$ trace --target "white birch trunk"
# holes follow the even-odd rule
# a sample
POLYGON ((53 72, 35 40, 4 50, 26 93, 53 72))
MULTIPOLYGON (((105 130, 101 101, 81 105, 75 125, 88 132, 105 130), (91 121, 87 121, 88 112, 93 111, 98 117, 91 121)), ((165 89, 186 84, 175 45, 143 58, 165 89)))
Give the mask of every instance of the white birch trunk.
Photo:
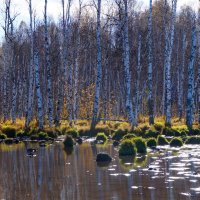
POLYGON ((55 120, 54 122, 56 127, 60 126, 60 121, 61 113, 63 106, 63 94, 64 82, 63 78, 64 76, 63 71, 64 73, 63 61, 63 57, 61 45, 61 37, 59 37, 60 46, 60 50, 59 53, 61 61, 61 65, 58 70, 59 70, 58 73, 58 86, 57 91, 58 97, 57 102, 56 113, 55 120))
POLYGON ((138 41, 138 48, 137 63, 137 73, 136 88, 136 100, 135 111, 136 121, 137 121, 139 113, 139 98, 140 94, 139 89, 140 84, 141 68, 142 68, 141 63, 141 34, 139 34, 138 41))
POLYGON ((34 82, 34 75, 33 54, 33 29, 32 12, 32 2, 33 1, 29 0, 29 7, 30 23, 30 33, 31 49, 30 61, 29 74, 29 83, 28 92, 27 105, 26 118, 25 127, 28 127, 31 121, 32 117, 33 98, 34 82))
POLYGON ((73 126, 73 80, 72 78, 73 74, 73 70, 72 66, 69 66, 69 99, 68 106, 69 116, 70 126, 73 126))
POLYGON ((78 85, 79 65, 78 61, 80 54, 80 24, 82 8, 82 2, 83 1, 79 0, 79 13, 78 17, 77 34, 76 51, 75 65, 74 76, 74 95, 73 100, 74 98, 73 103, 73 121, 76 122, 77 117, 77 113, 78 101, 77 103, 78 97, 78 85))
POLYGON ((49 55, 49 43, 48 32, 47 15, 47 0, 45 0, 44 15, 45 31, 45 61, 47 68, 47 88, 48 104, 48 114, 49 126, 52 127, 53 125, 53 105, 52 88, 52 82, 51 67, 49 55))
POLYGON ((186 117, 186 123, 188 127, 192 127, 193 119, 193 104, 194 84, 194 62, 195 58, 196 44, 196 29, 194 24, 194 27, 192 29, 192 43, 190 59, 188 67, 188 83, 187 100, 186 117))
POLYGON ((13 72, 13 75, 12 80, 13 78, 12 83, 13 81, 12 86, 12 116, 11 114, 12 118, 12 123, 15 123, 16 121, 16 104, 17 94, 16 81, 14 75, 15 77, 14 70, 15 72, 15 67, 13 66, 15 66, 14 62, 16 62, 15 58, 14 60, 13 58, 13 65, 12 63, 13 69, 12 68, 13 72))
POLYGON ((39 63, 39 57, 38 52, 35 48, 34 54, 34 58, 35 72, 35 80, 36 88, 37 104, 37 111, 38 109, 37 115, 38 113, 39 129, 42 130, 43 130, 44 126, 43 113, 43 104, 41 90, 40 84, 40 80, 39 63))
POLYGON ((197 90, 198 96, 198 122, 200 125, 200 9, 198 12, 198 58, 199 56, 198 61, 198 77, 197 79, 198 81, 197 85, 198 91, 197 90))
MULTIPOLYGON (((166 110, 166 124, 169 125, 171 124, 171 62, 174 39, 175 25, 176 18, 176 14, 177 0, 172 0, 172 12, 171 23, 171 27, 169 32, 165 31, 167 32, 164 33, 168 35, 165 37, 166 41, 165 54, 166 52, 165 61, 166 83, 165 85, 166 89, 166 110)), ((167 28, 166 26, 165 29, 167 28)))
POLYGON ((152 47, 153 43, 152 38, 152 25, 153 27, 152 20, 152 0, 150 0, 150 6, 148 22, 148 101, 149 119, 149 125, 154 124, 154 110, 153 93, 153 71, 152 66, 153 58, 152 47))
POLYGON ((184 96, 183 91, 184 76, 185 68, 185 60, 186 44, 186 33, 183 33, 182 49, 182 63, 179 67, 179 87, 178 102, 178 111, 179 119, 181 120, 183 116, 183 94, 184 96))
POLYGON ((126 108, 128 116, 129 124, 130 122, 131 126, 136 126, 136 122, 135 117, 133 112, 133 108, 131 94, 131 83, 130 66, 130 60, 129 55, 130 51, 129 44, 128 27, 128 9, 127 0, 124 0, 125 11, 124 16, 125 17, 124 22, 123 39, 123 45, 124 51, 123 56, 125 75, 125 79, 126 97, 126 108))
POLYGON ((91 125, 91 129, 94 129, 98 120, 98 112, 99 108, 100 94, 101 84, 102 74, 101 57, 101 18, 101 0, 98 0, 97 15, 97 28, 96 32, 97 42, 97 59, 96 76, 96 80, 95 93, 93 109, 93 113, 91 125))

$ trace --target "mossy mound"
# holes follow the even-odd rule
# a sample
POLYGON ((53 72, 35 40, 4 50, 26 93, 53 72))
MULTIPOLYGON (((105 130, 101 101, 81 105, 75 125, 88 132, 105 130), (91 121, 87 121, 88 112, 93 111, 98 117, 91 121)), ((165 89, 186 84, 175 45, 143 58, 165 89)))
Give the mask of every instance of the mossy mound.
POLYGON ((112 138, 114 140, 119 141, 129 132, 126 130, 119 129, 117 130, 113 133, 112 138))
POLYGON ((149 138, 146 143, 148 147, 153 148, 151 147, 156 147, 157 145, 157 140, 154 138, 149 138))
POLYGON ((157 138, 160 133, 158 133, 160 132, 154 129, 150 129, 145 132, 145 137, 148 138, 157 138))
POLYGON ((3 140, 7 138, 7 136, 5 134, 1 133, 0 134, 0 139, 3 140))
POLYGON ((188 136, 185 142, 185 144, 200 144, 200 136, 190 136, 189 138, 188 136))
POLYGON ((49 137, 47 133, 45 132, 39 132, 38 135, 38 139, 41 140, 48 140, 49 137))
POLYGON ((168 145, 168 141, 165 137, 160 135, 161 136, 158 136, 157 140, 157 144, 160 145, 168 145))
POLYGON ((170 141, 170 146, 173 147, 179 147, 183 146, 183 142, 181 138, 175 137, 170 141))
POLYGON ((147 147, 146 142, 143 138, 139 137, 135 138, 132 139, 132 140, 135 144, 137 151, 137 153, 146 153, 147 151, 147 147))
POLYGON ((119 152, 119 156, 135 156, 137 151, 136 147, 133 141, 129 139, 125 140, 123 140, 120 145, 119 152))
POLYGON ((122 140, 131 139, 136 137, 136 135, 132 133, 127 133, 129 134, 124 135, 122 139, 122 140))
POLYGON ((104 132, 107 136, 110 135, 111 130, 110 129, 108 126, 105 126, 101 127, 97 127, 93 130, 92 130, 89 128, 82 128, 78 130, 80 131, 78 131, 80 136, 82 137, 83 136, 95 137, 99 132, 104 132))
POLYGON ((106 133, 101 132, 103 133, 98 133, 96 137, 96 141, 103 141, 104 144, 108 139, 108 137, 104 134, 106 133))
POLYGON ((189 136, 200 135, 200 129, 196 128, 191 128, 188 130, 188 134, 189 136))
POLYGON ((71 135, 74 139, 75 138, 79 137, 79 132, 75 129, 69 129, 66 133, 67 135, 71 135))
POLYGON ((14 127, 8 126, 3 126, 2 129, 2 133, 4 134, 9 138, 15 138, 16 136, 16 129, 14 127))

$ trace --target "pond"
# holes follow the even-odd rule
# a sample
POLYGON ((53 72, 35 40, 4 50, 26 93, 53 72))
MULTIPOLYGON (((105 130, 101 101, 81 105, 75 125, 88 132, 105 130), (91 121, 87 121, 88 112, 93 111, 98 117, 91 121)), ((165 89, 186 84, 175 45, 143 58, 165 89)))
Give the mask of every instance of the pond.
POLYGON ((103 146, 96 145, 86 142, 79 146, 75 146, 72 152, 64 151, 62 143, 57 143, 44 147, 40 147, 35 144, 38 149, 36 157, 30 157, 26 155, 26 148, 23 143, 10 146, 0 144, 0 199, 11 200, 41 200, 109 200, 123 200, 153 200, 157 199, 162 200, 194 199, 195 200, 200 199, 200 150, 199 146, 185 146, 180 149, 173 149, 168 148, 160 149, 160 151, 154 152, 149 151, 147 156, 141 155, 134 159, 119 159, 117 150, 110 144, 103 146), (97 164, 95 160, 97 152, 108 152, 113 157, 113 161, 107 166, 97 164))

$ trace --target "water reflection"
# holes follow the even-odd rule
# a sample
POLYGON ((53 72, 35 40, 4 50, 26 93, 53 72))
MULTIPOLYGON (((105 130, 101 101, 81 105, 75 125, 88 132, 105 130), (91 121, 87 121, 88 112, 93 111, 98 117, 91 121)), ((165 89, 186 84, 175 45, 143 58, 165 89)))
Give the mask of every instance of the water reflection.
POLYGON ((80 146, 76 146, 72 149, 64 149, 62 144, 54 144, 44 148, 36 144, 33 147, 38 149, 37 156, 31 158, 26 156, 26 148, 23 143, 21 144, 9 146, 0 144, 0 175, 1 179, 0 186, 0 199, 13 200, 17 199, 36 200, 55 200, 59 199, 64 200, 104 200, 111 199, 144 200, 148 199, 152 200, 159 199, 165 200, 188 199, 200 199, 200 187, 199 183, 200 179, 200 148, 188 147, 179 151, 174 154, 174 151, 168 150, 163 150, 162 153, 151 153, 147 156, 143 155, 136 157, 124 157, 119 158, 116 149, 111 145, 97 145, 88 143, 84 143, 80 146), (96 154, 103 151, 112 156, 113 160, 110 164, 100 166, 95 162, 96 154))

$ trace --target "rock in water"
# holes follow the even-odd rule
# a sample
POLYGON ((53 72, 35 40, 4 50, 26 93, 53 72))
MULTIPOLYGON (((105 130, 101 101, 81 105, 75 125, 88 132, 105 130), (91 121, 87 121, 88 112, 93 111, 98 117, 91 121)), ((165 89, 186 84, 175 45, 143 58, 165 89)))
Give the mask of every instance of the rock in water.
POLYGON ((96 158, 96 162, 111 162, 112 160, 112 158, 106 153, 98 153, 96 158))

